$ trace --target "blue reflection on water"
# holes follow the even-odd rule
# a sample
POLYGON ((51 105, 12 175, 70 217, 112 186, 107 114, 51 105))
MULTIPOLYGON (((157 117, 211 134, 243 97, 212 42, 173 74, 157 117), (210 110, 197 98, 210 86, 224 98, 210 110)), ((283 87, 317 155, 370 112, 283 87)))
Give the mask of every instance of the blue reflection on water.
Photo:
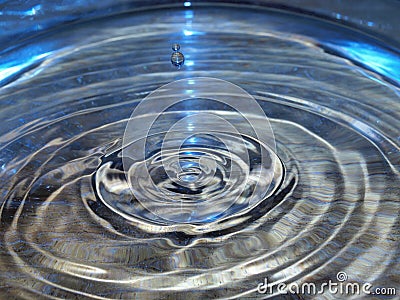
POLYGON ((43 5, 38 4, 27 10, 23 11, 6 10, 0 11, 0 15, 19 16, 33 16, 37 14, 41 10, 42 6, 43 5))
POLYGON ((195 33, 194 32, 190 30, 184 29, 183 32, 184 35, 187 36, 191 36, 195 33))
POLYGON ((6 84, 16 76, 21 73, 25 72, 35 66, 42 61, 52 53, 47 51, 46 53, 35 55, 31 57, 23 57, 18 60, 4 63, 5 64, 0 65, 0 86, 6 84))
POLYGON ((351 41, 330 41, 331 47, 334 50, 339 52, 347 58, 365 67, 398 83, 400 83, 400 61, 399 56, 390 51, 380 47, 363 42, 351 41))
MULTIPOLYGON (((289 28, 300 36, 310 36, 316 44, 325 49, 348 59, 378 74, 383 76, 392 82, 400 85, 400 55, 394 51, 379 45, 377 41, 367 36, 355 36, 353 31, 348 29, 343 29, 343 31, 338 31, 334 25, 329 25, 317 27, 313 20, 306 20, 302 26, 289 28)), ((60 41, 58 46, 53 43, 36 44, 26 45, 19 50, 11 52, 12 54, 5 54, 12 48, 6 49, 1 53, 2 57, 0 64, 0 85, 6 84, 14 79, 24 72, 36 66, 56 49, 67 46, 60 41)), ((186 44, 195 44, 195 39, 207 34, 205 32, 194 30, 192 26, 192 20, 196 11, 189 9, 185 9, 182 12, 186 22, 181 30, 182 40, 186 44)), ((39 13, 43 10, 42 6, 39 4, 23 11, 6 11, 0 12, 0 14, 31 16, 39 13)), ((197 65, 197 61, 193 51, 188 53, 185 63, 188 70, 192 70, 197 65)), ((283 32, 288 28, 278 26, 274 29, 283 32)), ((343 19, 342 14, 335 14, 336 19, 343 19)), ((184 6, 190 7, 192 2, 185 2, 184 6)), ((373 22, 367 22, 368 27, 374 25, 373 22)))

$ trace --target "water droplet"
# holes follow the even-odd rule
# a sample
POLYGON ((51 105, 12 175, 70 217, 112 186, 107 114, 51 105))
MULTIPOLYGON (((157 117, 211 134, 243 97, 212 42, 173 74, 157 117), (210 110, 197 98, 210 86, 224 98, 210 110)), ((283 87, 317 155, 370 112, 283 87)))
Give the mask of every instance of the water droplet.
POLYGON ((180 49, 180 45, 176 43, 175 42, 172 46, 172 50, 175 51, 179 51, 180 49))
POLYGON ((174 52, 173 54, 172 52, 171 59, 171 63, 175 66, 180 67, 184 62, 184 55, 180 52, 174 52))

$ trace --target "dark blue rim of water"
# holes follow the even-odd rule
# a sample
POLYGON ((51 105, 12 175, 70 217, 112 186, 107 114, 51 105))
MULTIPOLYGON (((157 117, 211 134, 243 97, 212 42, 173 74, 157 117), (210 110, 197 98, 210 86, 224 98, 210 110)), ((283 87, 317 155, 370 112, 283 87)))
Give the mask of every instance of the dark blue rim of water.
POLYGON ((55 43, 50 43, 44 39, 60 30, 70 30, 87 22, 92 22, 100 18, 114 16, 118 14, 128 14, 161 9, 183 10, 187 9, 213 7, 244 7, 259 11, 263 9, 295 13, 300 19, 303 14, 309 17, 301 20, 304 26, 300 29, 291 28, 292 33, 312 37, 315 41, 324 51, 349 59, 355 64, 365 68, 380 75, 385 80, 397 86, 400 86, 400 75, 398 71, 400 67, 400 40, 396 28, 400 26, 396 20, 390 13, 400 7, 400 2, 386 1, 379 1, 380 12, 374 17, 370 14, 363 20, 361 12, 368 12, 368 6, 372 4, 370 0, 363 1, 356 5, 329 5, 324 2, 314 0, 302 3, 301 7, 292 4, 288 1, 209 1, 205 2, 195 1, 151 1, 151 3, 144 1, 135 1, 128 3, 114 3, 106 1, 92 6, 75 3, 65 6, 61 6, 57 3, 44 3, 28 8, 24 7, 7 9, 12 5, 4 5, 2 26, 4 30, 0 37, 1 44, 0 53, 2 59, 0 63, 0 86, 5 85, 19 77, 19 75, 33 68, 42 62, 52 51, 68 46, 59 41, 55 43), (324 27, 315 31, 317 19, 325 20, 324 27), (350 17, 352 12, 355 17, 350 17))
POLYGON ((400 9, 400 1, 380 0, 382 1, 369 0, 357 1, 357 3, 344 3, 340 1, 308 0, 301 1, 281 0, 236 1, 234 0, 210 1, 193 0, 189 1, 167 0, 143 1, 118 1, 106 0, 101 2, 87 3, 80 1, 71 1, 66 4, 61 1, 52 1, 37 3, 14 1, 2 2, 1 13, 2 19, 0 25, 0 39, 3 50, 19 41, 30 38, 49 29, 54 29, 65 24, 99 18, 124 13, 168 7, 189 9, 201 6, 235 6, 242 5, 259 9, 265 8, 281 10, 310 16, 339 23, 362 31, 373 36, 378 37, 385 43, 400 48, 400 24, 397 17, 397 13, 400 9))

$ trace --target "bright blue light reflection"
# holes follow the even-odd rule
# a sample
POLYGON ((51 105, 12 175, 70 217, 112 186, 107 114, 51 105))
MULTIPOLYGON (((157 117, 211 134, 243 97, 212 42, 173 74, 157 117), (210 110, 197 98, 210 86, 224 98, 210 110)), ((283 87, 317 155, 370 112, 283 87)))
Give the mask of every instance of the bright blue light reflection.
POLYGON ((14 11, 8 10, 0 11, 0 15, 19 16, 33 16, 37 14, 41 10, 42 6, 39 4, 25 11, 14 11))
POLYGON ((386 77, 396 82, 400 83, 400 60, 398 56, 388 49, 363 42, 336 40, 332 40, 328 41, 328 50, 329 48, 349 59, 365 67, 370 70, 386 77))
POLYGON ((49 53, 45 53, 38 55, 32 57, 27 60, 24 61, 17 65, 13 65, 12 63, 6 63, 2 65, 0 65, 0 84, 6 81, 9 77, 13 76, 35 64, 37 62, 45 58, 52 53, 50 51, 49 53))
POLYGON ((183 32, 184 35, 187 36, 191 36, 195 33, 193 31, 184 29, 183 32))
POLYGON ((395 55, 391 52, 385 49, 365 43, 349 41, 337 41, 333 47, 333 49, 338 50, 344 54, 351 59, 360 63, 373 71, 383 75, 396 81, 400 83, 400 61, 399 57, 395 55))

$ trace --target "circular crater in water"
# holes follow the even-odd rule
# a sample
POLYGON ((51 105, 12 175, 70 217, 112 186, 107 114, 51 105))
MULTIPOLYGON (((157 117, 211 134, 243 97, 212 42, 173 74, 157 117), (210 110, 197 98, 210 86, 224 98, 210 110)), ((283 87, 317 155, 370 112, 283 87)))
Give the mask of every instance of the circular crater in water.
POLYGON ((275 152, 275 140, 267 117, 255 99, 238 86, 222 80, 208 77, 198 77, 179 80, 160 87, 144 99, 135 107, 126 127, 121 154, 127 181, 133 196, 146 210, 166 221, 176 223, 208 223, 253 207, 271 194, 270 185, 274 190, 283 176, 283 169, 275 152))
MULTIPOLYGON (((220 222, 233 215, 241 216, 264 201, 272 201, 269 199, 280 185, 284 175, 284 168, 280 160, 272 150, 249 137, 223 136, 225 142, 229 142, 236 145, 245 142, 247 153, 233 153, 227 149, 225 144, 211 135, 194 136, 188 139, 177 148, 174 141, 169 140, 165 148, 151 151, 149 157, 143 161, 132 163, 125 174, 122 162, 120 150, 110 154, 103 158, 103 162, 94 176, 95 190, 103 203, 115 212, 130 220, 139 219, 154 224, 167 226, 173 224, 182 226, 159 229, 165 232, 179 229, 183 232, 187 231, 185 224, 197 225, 197 231, 201 232, 221 230, 220 222), (261 160, 261 146, 268 152, 267 162, 263 164, 264 168, 260 170, 261 160), (248 161, 243 161, 240 156, 244 154, 249 156, 248 161), (132 186, 136 187, 134 193, 130 190, 132 186), (149 177, 143 176, 148 171, 149 177), (208 224, 213 222, 217 225, 208 224)), ((152 140, 162 141, 163 134, 147 137, 152 140)))

